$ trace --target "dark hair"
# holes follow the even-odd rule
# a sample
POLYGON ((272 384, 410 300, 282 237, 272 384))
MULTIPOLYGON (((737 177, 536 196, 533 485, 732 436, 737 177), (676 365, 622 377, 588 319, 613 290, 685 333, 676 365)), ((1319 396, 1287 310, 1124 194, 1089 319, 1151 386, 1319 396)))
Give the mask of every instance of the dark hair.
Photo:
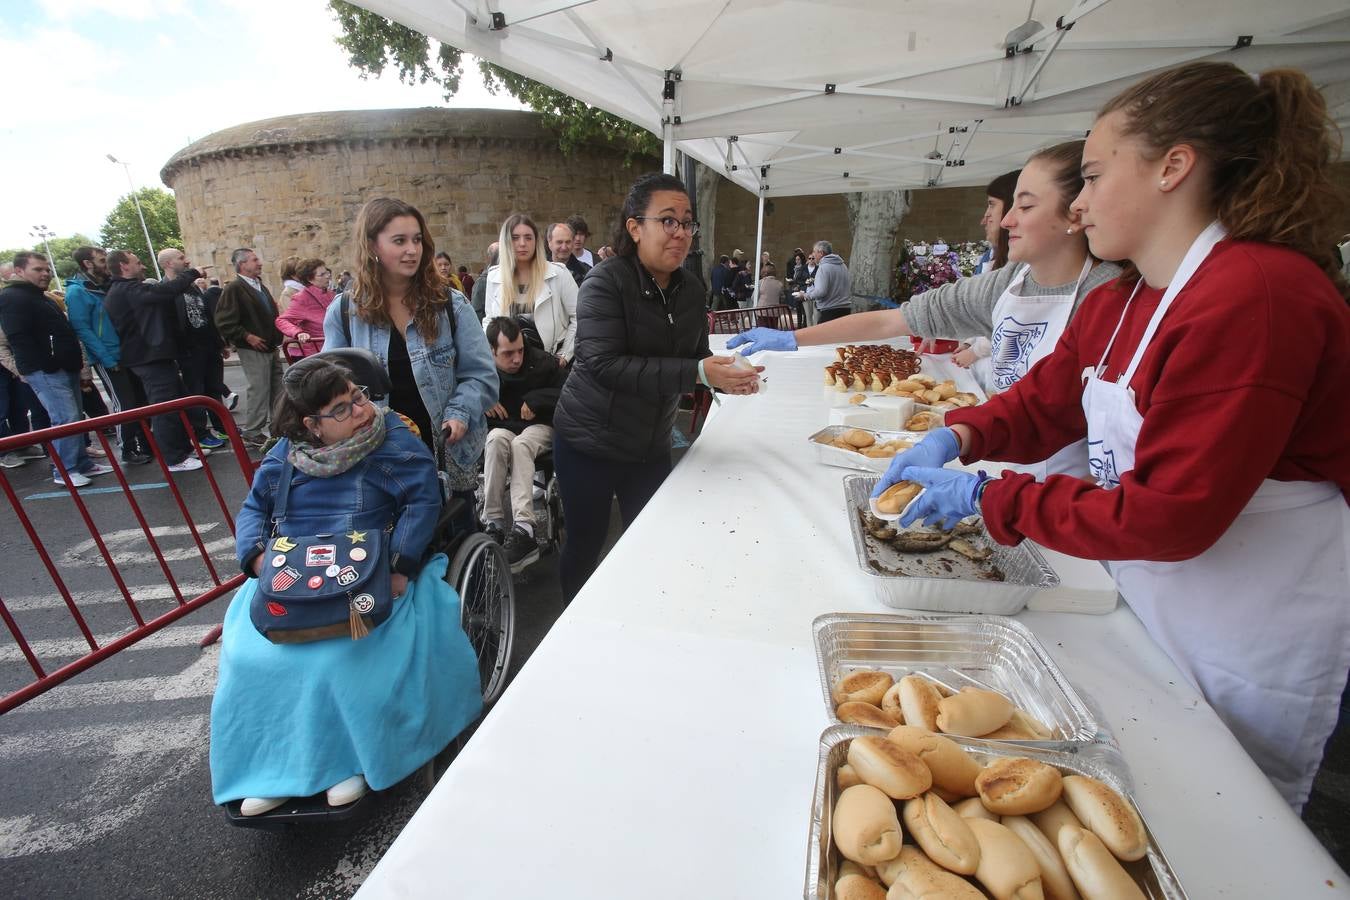
POLYGON ((457 270, 459 273, 463 273, 467 274, 468 270, 465 265, 460 265, 457 270))
POLYGON ((663 173, 649 173, 638 178, 631 187, 626 197, 612 244, 616 256, 634 256, 637 252, 637 246, 628 232, 626 224, 629 219, 645 215, 653 194, 658 191, 673 191, 687 195, 688 191, 683 182, 674 176, 663 173))
POLYGON ((1326 100, 1305 73, 1294 69, 1272 69, 1255 79, 1231 62, 1195 62, 1156 74, 1119 94, 1104 106, 1099 116, 1122 111, 1121 135, 1138 137, 1150 159, 1157 159, 1170 147, 1186 143, 1210 163, 1209 201, 1216 217, 1234 240, 1259 241, 1286 246, 1307 256, 1326 273, 1343 296, 1350 299, 1350 291, 1337 259, 1338 227, 1347 199, 1330 178, 1330 165, 1340 157, 1340 134, 1327 112, 1326 100))
POLYGON ((312 443, 314 439, 311 432, 304 426, 304 418, 318 414, 328 403, 347 390, 353 376, 346 367, 327 359, 313 358, 295 364, 285 371, 282 381, 282 390, 274 406, 272 417, 272 432, 296 442, 312 443))
POLYGON ((314 276, 319 269, 326 268, 326 264, 321 260, 317 258, 309 258, 301 261, 296 268, 294 274, 295 279, 307 286, 311 284, 314 276))
POLYGON ((18 269, 28 269, 30 260, 35 259, 39 259, 45 262, 47 259, 43 253, 34 251, 21 251, 16 253, 13 259, 13 265, 18 269))
POLYGON ((433 258, 433 260, 438 259, 444 258, 447 262, 453 264, 452 260, 448 253, 444 251, 438 251, 433 258))
POLYGON ((491 350, 495 353, 498 348, 498 335, 505 335, 508 342, 512 342, 521 336, 521 331, 517 323, 512 317, 498 316, 490 319, 486 328, 486 337, 491 350))
MULTIPOLYGON (((999 175, 988 184, 985 192, 988 197, 1000 201, 1005 215, 1012 206, 1017 182, 1021 169, 999 175)), ((999 226, 997 240, 993 250, 991 270, 1001 268, 1008 262, 1009 236, 1008 230, 999 226)))
POLYGON ((719 256, 719 263, 724 264, 730 261, 730 257, 728 255, 724 254, 719 256))
POLYGON ((73 252, 72 257, 81 273, 85 272, 84 263, 92 260, 95 254, 99 252, 103 252, 102 248, 87 246, 81 246, 73 252))
POLYGON ((761 278, 768 276, 772 276, 776 275, 776 266, 770 262, 768 263, 764 263, 761 269, 761 278))
POLYGON ((1085 140, 1075 140, 1054 145, 1035 152, 1027 161, 1028 165, 1033 162, 1043 162, 1050 168, 1053 181, 1060 194, 1060 201, 1058 211, 1061 216, 1069 219, 1072 215, 1071 205, 1081 192, 1084 185, 1082 173, 1082 155, 1085 144, 1085 140))
POLYGON ((358 213, 353 230, 353 244, 355 251, 355 283, 349 290, 357 314, 362 320, 374 325, 390 325, 391 321, 374 246, 376 238, 394 218, 406 216, 414 218, 422 235, 422 254, 416 273, 412 276, 406 303, 412 312, 418 333, 427 342, 438 336, 440 314, 450 300, 446 288, 434 266, 435 247, 424 217, 418 209, 397 199, 381 197, 368 200, 358 213))
POLYGON ((585 220, 578 213, 568 217, 564 223, 570 227, 575 235, 580 234, 590 237, 590 230, 585 220))
POLYGON ((107 253, 107 264, 110 274, 115 277, 121 277, 121 269, 124 264, 130 261, 133 255, 130 251, 122 250, 115 250, 107 253))

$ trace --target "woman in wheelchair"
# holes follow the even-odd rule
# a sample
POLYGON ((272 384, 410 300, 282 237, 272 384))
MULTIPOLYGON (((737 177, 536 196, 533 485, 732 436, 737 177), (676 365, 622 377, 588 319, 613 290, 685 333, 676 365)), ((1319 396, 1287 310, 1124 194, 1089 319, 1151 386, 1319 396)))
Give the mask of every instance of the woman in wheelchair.
POLYGON ((339 807, 398 782, 435 755, 479 715, 482 703, 476 657, 459 623, 459 599, 445 582, 446 559, 442 554, 422 563, 441 508, 441 494, 432 454, 395 413, 375 407, 348 369, 322 357, 311 357, 288 368, 272 420, 281 439, 263 459, 236 523, 237 557, 249 579, 236 594, 226 614, 218 683, 212 706, 210 760, 215 803, 242 800, 241 815, 260 815, 288 801, 326 790, 328 804, 339 807))

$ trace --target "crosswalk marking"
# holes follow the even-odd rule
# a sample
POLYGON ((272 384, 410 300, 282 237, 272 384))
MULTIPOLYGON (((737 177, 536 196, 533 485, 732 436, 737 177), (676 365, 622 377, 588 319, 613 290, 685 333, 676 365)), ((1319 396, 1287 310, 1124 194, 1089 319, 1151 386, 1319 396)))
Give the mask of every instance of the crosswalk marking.
MULTIPOLYGON (((142 639, 124 652, 172 647, 187 646, 198 643, 209 627, 205 622, 195 624, 168 626, 142 639)), ((52 660, 67 660, 85 655, 90 649, 86 641, 81 638, 30 641, 29 646, 46 668, 52 660)), ((0 663, 20 661, 25 659, 17 644, 0 645, 0 663)), ((127 634, 129 630, 120 632, 96 634, 95 638, 101 647, 127 634)))
MULTIPOLYGON (((23 595, 3 598, 6 606, 11 612, 16 612, 66 608, 65 600, 54 590, 43 594, 23 595)), ((125 605, 125 599, 121 591, 116 589, 92 591, 80 591, 68 585, 78 608, 82 610, 93 606, 110 604, 125 605)), ((128 585, 128 589, 137 602, 174 601, 173 590, 165 584, 151 587, 140 587, 128 585)), ((179 590, 185 600, 190 600, 213 587, 210 582, 188 582, 179 584, 179 590)), ((222 578, 232 577, 234 571, 221 572, 222 578)))
POLYGON ((115 704, 176 700, 211 696, 214 692, 218 667, 218 653, 207 650, 200 658, 176 675, 61 685, 27 702, 10 714, 17 715, 96 706, 109 707, 115 704))

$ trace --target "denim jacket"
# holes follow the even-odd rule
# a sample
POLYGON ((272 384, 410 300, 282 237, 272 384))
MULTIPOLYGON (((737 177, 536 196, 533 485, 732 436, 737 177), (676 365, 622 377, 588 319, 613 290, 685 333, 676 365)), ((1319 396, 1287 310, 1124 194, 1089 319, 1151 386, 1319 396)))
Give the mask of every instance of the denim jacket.
MULTIPOLYGON (((313 477, 293 469, 286 519, 278 524, 277 534, 299 536, 326 533, 343 534, 354 529, 382 530, 393 523, 390 545, 391 570, 413 578, 421 567, 423 555, 434 534, 442 503, 435 463, 429 451, 394 412, 384 412, 387 431, 384 443, 347 471, 332 477, 313 477)), ((252 564, 271 536, 273 504, 290 441, 282 437, 265 456, 255 474, 250 492, 236 518, 236 553, 243 571, 252 577, 252 564)))
MULTIPOLYGON (((461 293, 452 290, 450 307, 455 315, 454 338, 447 325, 441 328, 434 342, 427 345, 411 321, 405 333, 406 344, 418 390, 435 429, 448 419, 457 419, 469 426, 466 436, 446 449, 446 456, 462 470, 472 471, 483 451, 487 432, 486 411, 497 403, 499 387, 495 364, 483 330, 471 306, 461 293)), ((350 344, 347 340, 341 319, 342 299, 341 294, 329 305, 324 318, 324 351, 349 346, 371 350, 388 369, 389 326, 369 324, 357 316, 355 304, 349 301, 350 344)))

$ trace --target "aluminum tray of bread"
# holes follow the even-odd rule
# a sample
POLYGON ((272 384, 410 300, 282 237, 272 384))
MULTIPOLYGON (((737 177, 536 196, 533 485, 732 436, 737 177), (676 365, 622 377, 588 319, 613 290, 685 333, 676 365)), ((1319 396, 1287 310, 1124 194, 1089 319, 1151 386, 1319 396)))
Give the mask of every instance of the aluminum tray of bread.
MULTIPOLYGON (((1073 743, 1114 742, 1108 730, 1076 691, 1039 640, 1021 623, 1002 616, 837 613, 818 616, 812 625, 821 687, 827 714, 835 724, 845 724, 839 712, 845 702, 885 698, 870 705, 885 708, 875 721, 853 719, 880 727, 903 723, 933 728, 935 721, 932 711, 913 715, 914 705, 923 705, 923 694, 949 696, 970 687, 1001 694, 1016 712, 993 733, 963 736, 1020 742, 1024 740, 1055 749, 1070 749, 1073 743), (858 673, 879 672, 872 695, 852 695, 853 683, 865 680, 858 673), (925 684, 901 685, 908 676, 932 684, 932 691, 924 690, 925 684), (901 705, 909 705, 911 715, 902 713, 901 705)), ((871 711, 850 707, 844 710, 850 717, 871 711)))
POLYGON ((824 428, 810 436, 809 441, 816 446, 818 460, 828 465, 867 471, 884 472, 896 454, 913 446, 923 439, 924 435, 916 432, 871 430, 847 426, 832 425, 824 428))
POLYGON ((907 735, 897 743, 856 726, 829 727, 821 736, 809 838, 804 897, 808 900, 876 896, 901 897, 986 898, 1085 896, 1182 900, 1187 897, 1174 871, 1134 804, 1127 782, 1105 757, 955 738, 940 747, 920 735, 907 735), (953 780, 966 783, 965 789, 949 789, 953 780))
POLYGON ((1018 613, 1038 590, 1057 587, 1060 579, 1033 544, 1025 541, 1011 548, 993 541, 979 518, 964 520, 950 532, 951 540, 935 549, 899 549, 896 545, 911 547, 936 543, 920 539, 949 534, 919 525, 904 530, 895 523, 882 522, 871 515, 868 500, 879 476, 858 473, 843 478, 846 509, 859 568, 872 579, 881 603, 898 608, 1007 615, 1018 613))

